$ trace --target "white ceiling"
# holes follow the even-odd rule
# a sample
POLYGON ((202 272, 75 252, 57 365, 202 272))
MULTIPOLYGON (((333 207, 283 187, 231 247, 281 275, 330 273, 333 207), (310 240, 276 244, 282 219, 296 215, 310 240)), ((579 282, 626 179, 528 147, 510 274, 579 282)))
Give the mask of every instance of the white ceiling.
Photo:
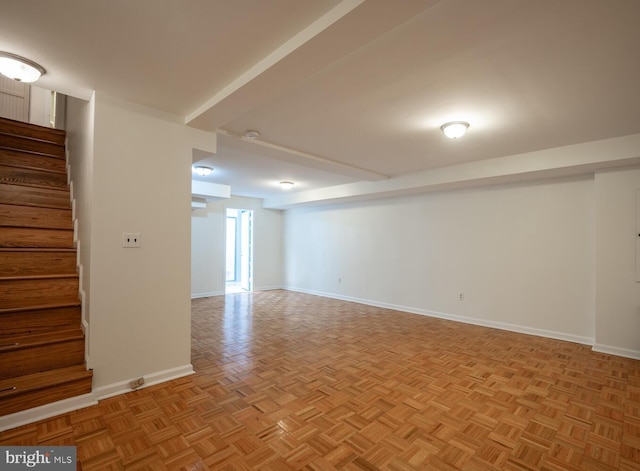
POLYGON ((640 133, 640 0, 201 0, 2 0, 0 20, 0 50, 23 55, 43 65, 48 71, 37 85, 85 98, 94 90, 178 115, 187 124, 219 134, 217 154, 194 159, 216 168, 206 181, 229 184, 233 194, 268 198, 281 194, 277 181, 295 180, 294 193, 357 182, 395 179, 434 169, 573 144, 640 133), (462 141, 444 139, 438 127, 448 120, 466 120, 472 125, 462 141), (260 131, 261 139, 251 142, 241 137, 247 128, 260 131))

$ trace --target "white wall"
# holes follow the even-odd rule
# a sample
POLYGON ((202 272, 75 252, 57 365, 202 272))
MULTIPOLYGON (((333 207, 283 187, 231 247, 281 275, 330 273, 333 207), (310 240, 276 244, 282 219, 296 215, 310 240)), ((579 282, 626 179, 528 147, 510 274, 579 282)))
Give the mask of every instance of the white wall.
POLYGON ((225 210, 224 205, 219 202, 213 202, 208 204, 206 209, 192 210, 191 225, 191 298, 221 295, 225 293, 225 210))
POLYGON ((190 371, 190 206, 192 149, 195 141, 199 144, 209 139, 215 147, 215 136, 188 128, 173 117, 98 94, 95 101, 95 126, 91 231, 91 286, 90 365, 94 370, 94 390, 99 395, 118 391, 118 384, 140 376, 160 377, 169 371, 190 371), (122 232, 141 232, 143 246, 138 249, 122 248, 122 232))
POLYGON ((29 122, 30 106, 30 84, 13 80, 0 74, 0 117, 26 122, 29 122))
POLYGON ((617 170, 597 173, 595 177, 596 227, 596 296, 597 332, 595 349, 607 352, 640 359, 640 282, 636 281, 636 252, 636 240, 638 236, 636 221, 636 191, 640 189, 640 169, 633 170, 617 170))
POLYGON ((594 292, 593 177, 576 178, 434 193, 343 205, 288 210, 285 216, 285 258, 286 284, 289 288, 481 324, 490 325, 592 344, 595 335, 594 292), (464 300, 457 299, 462 291, 464 300))
POLYGON ((51 127, 51 90, 44 89, 33 85, 29 87, 30 94, 29 107, 29 123, 47 127, 51 127))
POLYGON ((283 260, 282 242, 283 212, 278 210, 263 209, 261 199, 233 196, 229 199, 216 201, 207 204, 207 209, 192 211, 192 252, 191 259, 192 279, 191 292, 193 297, 209 296, 224 294, 225 286, 225 218, 227 208, 253 210, 254 236, 254 290, 281 288, 283 283, 282 259, 283 260))
POLYGON ((75 236, 77 240, 78 256, 78 263, 80 275, 80 291, 83 304, 83 323, 87 336, 87 352, 91 351, 89 347, 90 297, 91 235, 93 180, 94 111, 95 105, 94 96, 89 102, 69 96, 66 121, 67 127, 67 145, 69 176, 72 190, 74 223, 76 230, 75 236))

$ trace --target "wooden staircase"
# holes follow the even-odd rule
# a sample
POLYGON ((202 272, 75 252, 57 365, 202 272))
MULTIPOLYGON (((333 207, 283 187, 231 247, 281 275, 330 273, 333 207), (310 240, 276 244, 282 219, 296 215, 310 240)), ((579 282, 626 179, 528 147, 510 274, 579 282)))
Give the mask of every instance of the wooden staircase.
POLYGON ((66 132, 0 118, 0 416, 91 392, 92 372, 85 368, 84 336, 81 327, 81 312, 69 188, 67 183, 64 142, 66 132))

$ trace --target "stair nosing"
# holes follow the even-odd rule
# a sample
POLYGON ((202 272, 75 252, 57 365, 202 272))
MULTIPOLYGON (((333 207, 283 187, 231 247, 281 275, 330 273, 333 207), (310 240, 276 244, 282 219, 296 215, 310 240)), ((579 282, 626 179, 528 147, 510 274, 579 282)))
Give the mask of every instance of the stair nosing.
POLYGON ((7 228, 21 229, 44 230, 68 231, 74 232, 74 227, 68 228, 45 227, 37 226, 14 225, 1 224, 0 222, 0 227, 7 228))
POLYGON ((55 379, 64 376, 60 374, 60 370, 67 370, 64 372, 69 372, 69 370, 79 370, 74 372, 77 376, 73 381, 79 381, 91 378, 94 372, 83 364, 79 364, 61 368, 33 373, 26 375, 0 380, 0 391, 4 388, 11 387, 8 385, 24 383, 29 379, 35 379, 51 377, 52 381, 48 382, 43 385, 24 387, 16 387, 12 390, 7 390, 0 392, 0 400, 15 395, 68 383, 69 381, 65 379, 55 379))
MULTIPOLYGON (((48 184, 41 182, 32 182, 21 180, 0 180, 0 184, 16 186, 25 187, 40 188, 44 189, 60 191, 65 192, 70 192, 69 183, 67 180, 63 185, 48 184)), ((17 167, 15 167, 0 165, 0 167, 4 167, 12 169, 17 167)), ((35 169, 31 169, 31 171, 42 171, 35 169)), ((59 174, 56 173, 56 175, 67 175, 61 173, 59 174)), ((49 172, 42 172, 45 173, 52 174, 49 172)))
MULTIPOLYGON (((0 181, 0 185, 15 187, 19 187, 21 189, 25 187, 33 188, 35 185, 28 185, 20 184, 23 182, 8 182, 0 181)), ((60 192, 62 196, 62 194, 70 194, 70 189, 68 183, 65 188, 55 187, 50 187, 42 188, 50 191, 60 192)))
POLYGON ((61 175, 65 175, 67 174, 66 170, 62 171, 58 171, 53 169, 48 169, 40 167, 36 167, 20 165, 21 166, 15 165, 2 165, 5 167, 15 168, 29 170, 37 171, 54 174, 61 175))
POLYGON ((43 275, 18 275, 6 276, 0 275, 0 282, 5 281, 20 281, 54 279, 79 278, 79 274, 76 272, 72 273, 63 273, 43 275))
POLYGON ((74 253, 78 252, 76 248, 67 248, 45 247, 0 247, 0 252, 51 252, 74 253))
POLYGON ((66 137, 66 130, 38 124, 26 122, 18 120, 5 117, 1 117, 0 120, 0 128, 3 122, 14 126, 18 128, 36 128, 48 133, 66 137))
MULTIPOLYGON (((36 151, 9 146, 0 144, 0 149, 2 149, 21 152, 44 157, 53 158, 60 160, 66 160, 66 149, 65 151, 65 155, 61 156, 49 153, 36 151)), ((64 146, 59 146, 64 148, 64 146)), ((56 145, 58 144, 53 144, 56 145)))
POLYGON ((8 132, 0 128, 0 136, 10 136, 37 142, 49 144, 57 146, 64 148, 65 147, 64 143, 61 144, 53 140, 39 137, 37 137, 21 134, 14 132, 8 132))
POLYGON ((20 312, 31 311, 36 311, 54 309, 60 308, 75 307, 81 307, 81 300, 76 301, 63 303, 45 304, 8 308, 0 308, 0 317, 4 314, 20 312))
MULTIPOLYGON (((34 220, 27 222, 32 223, 36 221, 46 215, 55 220, 56 219, 50 217, 54 215, 59 218, 64 218, 69 220, 69 222, 65 221, 65 224, 69 224, 73 227, 72 208, 49 207, 31 204, 15 204, 10 202, 6 203, 0 202, 0 208, 4 207, 5 211, 9 213, 9 217, 16 218, 13 212, 18 211, 24 207, 23 212, 30 212, 27 217, 34 220), (52 211, 59 211, 65 213, 54 213, 50 212, 42 213, 43 212, 38 213, 37 210, 52 211)), ((5 223, 1 223, 0 227, 18 227, 41 228, 41 226, 28 226, 8 225, 5 223)))
MULTIPOLYGON (((67 172, 66 168, 63 170, 52 169, 40 167, 24 165, 17 165, 9 164, 6 162, 2 162, 2 166, 6 167, 22 169, 39 171, 48 173, 52 173, 66 176, 67 172)), ((43 158, 49 158, 49 156, 44 155, 43 158)), ((56 160, 62 160, 61 158, 56 160)))
MULTIPOLYGON (((0 206, 18 206, 16 207, 29 206, 24 204, 5 203, 0 203, 0 206)), ((63 211, 71 211, 71 208, 61 208, 58 210, 63 211)), ((56 208, 51 208, 54 209, 58 209, 56 208)))
MULTIPOLYGON (((69 208, 65 205, 64 207, 60 206, 54 206, 46 204, 30 203, 22 203, 18 205, 13 205, 15 206, 27 207, 34 208, 50 209, 61 210, 67 210, 71 211, 71 203, 69 203, 69 208)), ((11 203, 4 203, 0 202, 0 204, 7 205, 12 205, 11 203)))
POLYGON ((79 326, 77 329, 69 330, 56 331, 57 336, 53 335, 49 333, 45 334, 34 334, 30 336, 18 336, 6 338, 0 340, 0 353, 6 353, 54 344, 73 342, 84 340, 84 335, 79 326))
MULTIPOLYGON (((47 173, 55 173, 61 175, 67 175, 66 166, 64 171, 60 170, 60 171, 39 167, 35 167, 18 165, 13 165, 8 162, 0 161, 0 166, 10 168, 21 168, 47 173)), ((0 145, 0 150, 11 150, 15 152, 26 152, 21 150, 4 148, 0 145)), ((42 158, 56 158, 46 155, 42 156, 42 158)), ((56 160, 62 160, 61 158, 56 160)))
POLYGON ((65 192, 70 193, 69 183, 65 184, 65 187, 53 186, 49 186, 38 184, 25 184, 21 182, 0 182, 0 184, 6 184, 16 186, 32 188, 36 188, 48 190, 53 190, 65 192))

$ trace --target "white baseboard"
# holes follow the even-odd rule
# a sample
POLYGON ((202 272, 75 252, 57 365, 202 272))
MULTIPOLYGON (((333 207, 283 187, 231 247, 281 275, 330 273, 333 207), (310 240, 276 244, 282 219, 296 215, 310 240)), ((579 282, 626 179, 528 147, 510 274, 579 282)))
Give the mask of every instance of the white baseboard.
POLYGON ((191 299, 194 299, 207 297, 220 296, 225 294, 225 292, 223 291, 216 291, 214 292, 210 292, 192 293, 191 295, 191 299))
POLYGON ((255 286, 254 291, 261 291, 280 290, 285 289, 284 286, 280 285, 272 285, 270 286, 266 286, 256 287, 255 286))
MULTIPOLYGON (((214 291, 216 292, 211 292, 191 293, 191 299, 195 299, 207 297, 222 296, 226 294, 224 291, 214 291)), ((254 287, 253 291, 257 292, 262 291, 278 290, 287 289, 281 285, 270 285, 268 286, 254 287)))
MULTIPOLYGON (((194 373, 193 367, 190 363, 182 366, 146 375, 142 375, 145 381, 144 385, 139 388, 140 389, 171 380, 190 375, 194 373)), ((130 378, 130 379, 95 388, 92 394, 99 400, 130 392, 132 391, 129 382, 137 378, 130 378)))
POLYGON ((332 293, 327 293, 291 287, 286 287, 285 289, 298 292, 363 304, 383 308, 427 316, 469 324, 532 335, 577 343, 588 345, 593 345, 595 341, 593 338, 553 331, 495 321, 474 318, 438 312, 409 306, 397 305, 341 295, 332 293))
POLYGON ((640 351, 636 350, 629 349, 611 346, 599 344, 595 344, 592 349, 597 352, 604 353, 633 359, 640 360, 640 351))
POLYGON ((84 395, 75 397, 52 403, 0 417, 0 432, 38 421, 83 408, 99 404, 93 394, 89 393, 84 395))
POLYGON ((443 319, 503 330, 542 337, 582 344, 590 346, 594 344, 595 339, 562 332, 553 331, 526 326, 495 321, 471 318, 430 311, 425 311, 424 313, 416 312, 415 313, 443 319))

